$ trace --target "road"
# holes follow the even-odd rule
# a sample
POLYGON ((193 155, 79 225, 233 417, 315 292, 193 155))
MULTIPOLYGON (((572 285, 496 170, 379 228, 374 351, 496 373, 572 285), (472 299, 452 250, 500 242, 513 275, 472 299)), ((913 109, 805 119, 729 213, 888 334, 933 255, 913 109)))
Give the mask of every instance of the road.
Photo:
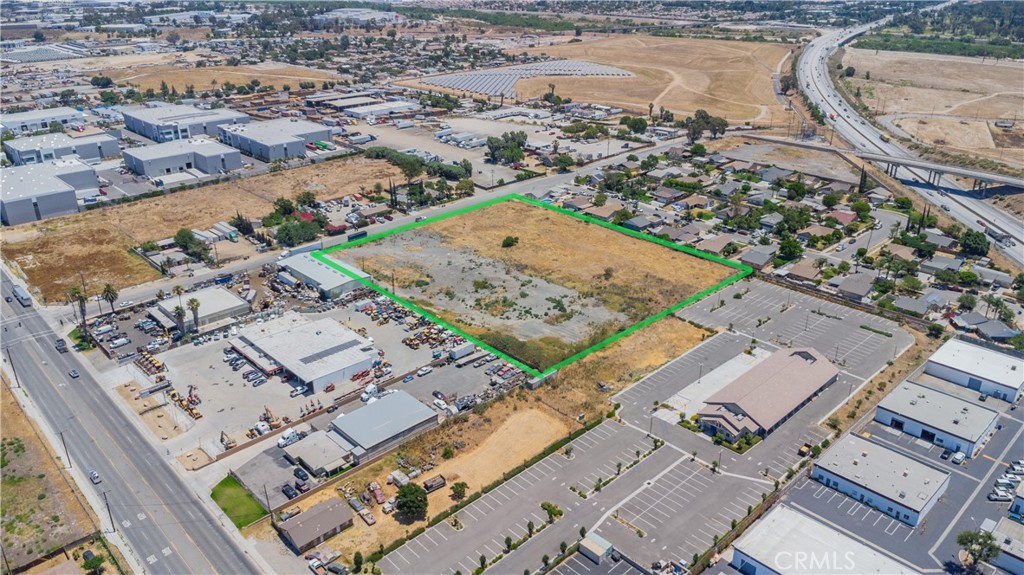
MULTIPOLYGON (((832 83, 828 68, 830 55, 841 45, 873 28, 881 26, 889 21, 885 19, 857 27, 837 30, 818 37, 805 47, 797 66, 798 80, 811 101, 819 107, 829 118, 827 122, 841 138, 853 146, 856 150, 882 154, 897 158, 917 158, 894 141, 882 141, 882 133, 870 124, 845 102, 832 83)), ((1008 234, 1020 245, 1024 245, 1024 231, 1019 220, 971 195, 949 179, 943 178, 939 183, 939 189, 919 182, 928 182, 927 174, 920 170, 909 168, 899 168, 896 176, 936 207, 944 206, 947 213, 968 228, 983 231, 989 226, 1008 234)), ((1024 266, 1024 249, 997 244, 998 248, 1019 266, 1024 266)))
MULTIPOLYGON (((102 482, 96 485, 80 479, 80 485, 93 501, 109 501, 109 515, 102 509, 96 509, 106 530, 111 526, 109 516, 135 553, 138 561, 148 573, 167 575, 221 573, 251 574, 260 571, 221 524, 148 441, 127 415, 116 407, 91 374, 89 367, 74 353, 57 354, 52 344, 56 336, 35 308, 23 308, 16 301, 2 304, 5 356, 12 363, 20 383, 55 436, 62 435, 73 467, 77 468, 79 478, 85 478, 89 469, 98 471, 102 482), (75 368, 82 376, 72 380, 67 373, 75 368)), ((11 294, 12 280, 5 269, 0 280, 3 294, 11 294)), ((11 365, 5 365, 9 375, 11 365)))

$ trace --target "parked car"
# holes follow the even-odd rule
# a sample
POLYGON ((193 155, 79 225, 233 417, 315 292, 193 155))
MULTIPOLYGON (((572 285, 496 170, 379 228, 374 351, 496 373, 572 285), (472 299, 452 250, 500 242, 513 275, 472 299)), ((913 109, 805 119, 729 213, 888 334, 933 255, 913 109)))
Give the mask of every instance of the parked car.
POLYGON ((282 491, 285 496, 290 500, 296 498, 299 494, 297 490, 293 486, 289 484, 282 485, 282 491))
POLYGON ((348 502, 352 509, 358 512, 365 508, 363 504, 356 498, 348 498, 348 502))
POLYGON ((948 460, 952 454, 952 451, 948 449, 944 449, 940 457, 942 460, 948 460))
POLYGON ((443 393, 438 390, 434 390, 432 393, 433 397, 446 402, 448 401, 446 397, 443 393))
POLYGON ((1024 466, 1016 465, 1012 465, 1006 472, 1006 473, 1014 475, 1024 475, 1024 466))
POLYGON ((989 493, 987 497, 989 501, 998 501, 1005 502, 1010 501, 1014 498, 1008 491, 1000 489, 996 489, 989 493))
POLYGON ((306 481, 309 480, 309 475, 304 469, 300 467, 296 467, 293 472, 295 477, 300 480, 306 481))
POLYGON ((295 487, 299 492, 304 493, 309 491, 310 487, 308 482, 303 480, 295 480, 295 487))
POLYGON ((427 366, 420 368, 416 373, 416 375, 421 377, 427 375, 433 371, 433 368, 429 366, 427 366))
POLYGON ((953 455, 951 459, 951 463, 958 465, 962 464, 966 460, 966 455, 962 452, 957 451, 953 455))

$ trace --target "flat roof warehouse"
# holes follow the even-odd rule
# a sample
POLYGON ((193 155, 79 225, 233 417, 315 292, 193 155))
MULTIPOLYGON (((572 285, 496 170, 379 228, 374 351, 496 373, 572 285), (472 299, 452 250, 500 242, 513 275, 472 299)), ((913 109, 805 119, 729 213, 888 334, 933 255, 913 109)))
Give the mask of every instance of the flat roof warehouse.
POLYGON ((998 416, 997 412, 942 392, 909 381, 901 384, 882 400, 879 407, 971 442, 976 442, 984 436, 998 416))
POLYGON ((273 359, 301 380, 309 382, 334 374, 345 366, 361 363, 376 357, 376 353, 372 353, 372 343, 332 319, 326 318, 308 323, 304 322, 267 333, 261 337, 252 339, 242 336, 245 343, 273 359))

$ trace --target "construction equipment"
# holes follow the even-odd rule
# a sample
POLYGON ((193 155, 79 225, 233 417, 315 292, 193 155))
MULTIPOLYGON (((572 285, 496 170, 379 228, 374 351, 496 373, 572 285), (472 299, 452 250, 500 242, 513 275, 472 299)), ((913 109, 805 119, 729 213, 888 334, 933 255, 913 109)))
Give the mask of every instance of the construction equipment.
POLYGON ((227 451, 237 446, 237 442, 225 433, 227 432, 222 431, 220 440, 222 445, 224 446, 227 451))
POLYGON ((277 418, 270 409, 266 406, 264 406, 264 414, 260 415, 260 420, 265 422, 270 425, 271 429, 276 429, 280 428, 283 424, 280 418, 277 418))

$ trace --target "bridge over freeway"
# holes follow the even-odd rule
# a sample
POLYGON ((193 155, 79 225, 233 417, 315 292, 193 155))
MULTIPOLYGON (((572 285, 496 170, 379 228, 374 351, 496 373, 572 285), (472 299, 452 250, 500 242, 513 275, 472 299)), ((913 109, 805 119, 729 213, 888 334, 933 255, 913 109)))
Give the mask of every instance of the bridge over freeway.
POLYGON ((865 152, 852 152, 858 157, 868 161, 886 165, 886 174, 893 175, 899 166, 914 168, 927 171, 928 175, 928 183, 937 185, 943 175, 952 175, 967 178, 974 180, 972 191, 978 192, 983 196, 990 185, 1001 185, 1024 189, 1024 179, 1020 178, 965 168, 945 165, 912 158, 901 158, 888 155, 865 152))

